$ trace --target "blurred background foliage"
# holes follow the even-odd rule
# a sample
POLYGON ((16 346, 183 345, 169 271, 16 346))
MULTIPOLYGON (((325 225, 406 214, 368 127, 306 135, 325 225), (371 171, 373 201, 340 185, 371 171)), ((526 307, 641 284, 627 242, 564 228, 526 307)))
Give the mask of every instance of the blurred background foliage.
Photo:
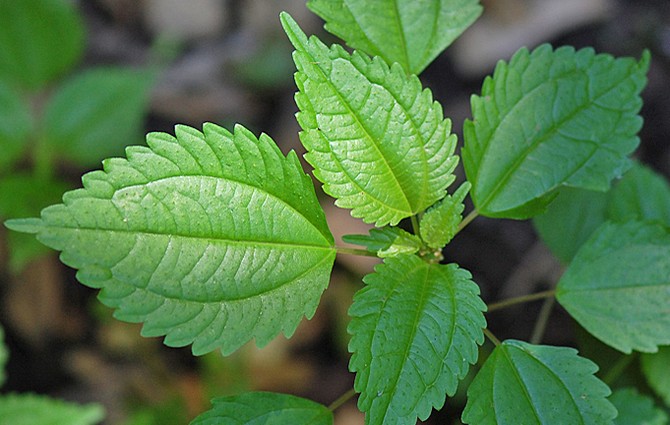
MULTIPOLYGON (((257 133, 268 132, 286 153, 290 148, 302 153, 294 113, 291 49, 278 22, 279 11, 288 10, 308 33, 317 33, 325 42, 339 41, 322 30, 322 22, 305 7, 304 0, 0 0, 0 219, 34 216, 45 206, 59 201, 63 192, 80 186, 80 174, 99 168, 105 157, 122 155, 124 146, 143 143, 143 135, 150 131, 171 131, 177 122, 198 127, 208 121, 228 126, 238 121, 257 133)), ((0 231, 0 318, 9 354, 1 393, 31 392, 83 403, 98 402, 106 408, 105 424, 146 425, 183 424, 209 407, 209 399, 252 389, 287 392, 328 404, 352 387, 353 377, 347 370, 346 311, 363 275, 371 271, 375 261, 368 258, 340 258, 315 319, 304 321, 291 341, 280 336, 262 351, 250 344, 226 359, 216 352, 194 359, 188 349, 165 348, 159 339, 140 338, 140 326, 116 321, 109 310, 95 301, 95 291, 76 283, 74 272, 59 263, 55 255, 28 235, 0 231)), ((454 131, 460 135, 462 122, 469 114, 469 95, 476 92, 498 59, 507 59, 521 46, 533 47, 543 42, 595 47, 598 51, 639 57, 644 47, 652 50, 653 60, 642 114, 645 119, 639 159, 667 177, 670 173, 670 95, 670 3, 665 0, 484 0, 485 14, 420 76, 454 122, 454 131)), ((479 218, 446 248, 445 257, 471 270, 487 302, 550 288, 561 274, 561 265, 539 242, 530 223, 479 218)), ((601 365, 603 377, 617 365, 619 357, 579 331, 562 310, 555 308, 543 342, 575 346, 601 365)), ((541 306, 532 304, 487 315, 492 330, 501 337, 528 339, 541 306)), ((365 233, 368 227, 323 199, 331 228, 339 242, 341 234, 365 233)), ((464 397, 461 390, 429 423, 458 423, 464 397)), ((336 411, 336 425, 363 424, 363 417, 352 401, 336 411)), ((623 384, 641 380, 634 366, 612 378, 623 384)))

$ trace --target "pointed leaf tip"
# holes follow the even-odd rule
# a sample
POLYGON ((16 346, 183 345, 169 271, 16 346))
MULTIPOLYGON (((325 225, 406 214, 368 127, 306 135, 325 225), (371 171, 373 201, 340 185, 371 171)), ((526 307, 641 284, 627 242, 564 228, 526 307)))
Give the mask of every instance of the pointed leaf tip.
POLYGON ((39 232, 43 227, 43 221, 39 218, 22 218, 20 219, 9 219, 4 222, 5 226, 9 229, 15 231, 34 234, 39 232))

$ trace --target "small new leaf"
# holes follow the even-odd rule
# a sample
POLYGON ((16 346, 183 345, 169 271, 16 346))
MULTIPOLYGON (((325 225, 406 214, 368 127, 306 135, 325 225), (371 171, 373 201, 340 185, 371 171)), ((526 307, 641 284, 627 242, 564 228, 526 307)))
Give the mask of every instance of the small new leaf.
POLYGON ((419 251, 422 245, 421 239, 416 236, 396 227, 386 227, 379 229, 374 228, 370 230, 369 235, 344 235, 342 238, 344 242, 350 243, 363 246, 370 252, 374 252, 381 258, 397 256, 403 254, 413 254, 419 251))
POLYGON ((104 304, 117 309, 115 316, 121 320, 144 323, 142 334, 146 336, 166 335, 165 344, 172 346, 192 345, 193 354, 203 354, 220 347, 224 353, 230 353, 253 337, 261 347, 281 331, 290 337, 304 314, 311 317, 328 282, 335 255, 333 241, 310 179, 302 170, 294 151, 285 157, 266 134, 258 138, 239 125, 233 134, 213 124, 205 124, 203 133, 185 126, 176 126, 176 138, 164 133, 152 133, 147 138, 148 147, 131 147, 126 150, 128 159, 114 158, 103 161, 104 170, 86 174, 82 180, 85 188, 65 193, 62 204, 43 209, 40 219, 9 220, 6 224, 12 229, 33 233, 46 245, 62 251, 61 261, 78 269, 77 278, 86 285, 103 289, 98 296, 104 304))
POLYGON ((298 71, 294 77, 299 90, 295 97, 299 110, 298 121, 303 130, 300 134, 301 141, 308 151, 304 158, 315 168, 314 174, 323 184, 324 191, 336 199, 336 206, 352 209, 351 214, 377 226, 395 225, 401 220, 421 212, 446 195, 445 190, 454 179, 453 171, 459 159, 454 154, 456 135, 450 135, 451 122, 444 118, 442 109, 428 90, 423 90, 417 76, 407 76, 399 65, 389 66, 380 58, 371 59, 358 51, 351 55, 338 45, 329 48, 315 37, 307 38, 294 20, 284 12, 281 19, 286 33, 296 49, 293 56, 298 71))
POLYGON ((654 391, 665 403, 667 407, 670 407, 670 375, 668 372, 668 365, 670 365, 670 346, 659 347, 658 353, 648 354, 646 353, 641 356, 641 369, 649 385, 654 391))
POLYGON ((592 49, 575 50, 567 46, 554 50, 546 44, 530 52, 524 48, 517 52, 509 63, 499 62, 492 78, 488 76, 483 84, 481 96, 473 96, 471 101, 473 120, 464 124, 463 162, 467 177, 473 186, 471 193, 474 203, 480 214, 493 217, 528 218, 540 213, 552 198, 552 192, 562 185, 600 191, 607 190, 612 179, 621 175, 630 165, 628 155, 640 144, 637 135, 643 121, 638 115, 642 102, 639 95, 646 83, 646 74, 649 64, 649 55, 646 51, 639 63, 629 57, 616 59, 606 54, 595 54, 592 49))
POLYGON ((578 251, 558 284, 556 296, 561 305, 590 333, 605 343, 625 353, 635 350, 646 352, 656 352, 658 346, 670 344, 670 317, 667 313, 670 302, 670 234, 664 226, 633 221, 625 223, 607 222, 600 226, 578 251))
POLYGON ((420 235, 424 242, 431 248, 439 249, 445 246, 455 235, 462 220, 462 213, 464 209, 463 201, 471 186, 469 182, 465 182, 455 191, 453 195, 448 195, 431 208, 427 210, 420 222, 420 235))
POLYGON ((11 394, 0 397, 0 425, 31 425, 38 424, 61 425, 96 425, 104 418, 104 411, 102 406, 95 404, 79 405, 43 396, 30 394, 11 394))
POLYGON ((372 56, 380 56, 388 63, 398 62, 404 68, 406 73, 419 74, 468 27, 480 16, 482 9, 477 0, 428 0, 410 1, 388 0, 309 0, 307 7, 326 21, 325 29, 346 41, 352 48, 361 50, 372 56))
MULTIPOLYGON (((667 425, 669 420, 668 415, 654 404, 653 398, 639 393, 636 388, 622 388, 615 391, 610 397, 610 401, 618 411, 618 414, 614 421, 614 425, 667 425)), ((668 374, 665 368, 662 374, 668 374)))
POLYGON ((349 367, 356 375, 354 387, 360 394, 358 407, 366 413, 366 424, 415 424, 417 417, 425 421, 433 408, 442 408, 446 394, 453 395, 460 380, 477 360, 479 344, 483 343, 483 329, 486 325, 483 312, 487 308, 479 297, 479 289, 468 272, 453 264, 448 265, 430 264, 413 255, 404 255, 387 259, 363 280, 367 285, 356 294, 348 315, 352 317, 348 330, 353 335, 348 348, 353 354, 349 367))
POLYGON ((544 425, 567 424, 611 425, 617 411, 606 398, 610 393, 609 387, 593 375, 598 369, 594 363, 577 355, 577 351, 571 348, 534 345, 514 340, 506 340, 493 351, 469 387, 467 393, 468 399, 462 418, 464 423, 475 425, 498 425, 539 424, 544 425))
POLYGON ((212 400, 213 407, 193 420, 189 425, 216 425, 220 424, 233 425, 277 425, 292 424, 333 425, 333 413, 324 406, 309 400, 290 395, 265 392, 251 392, 234 396, 218 398, 212 400))

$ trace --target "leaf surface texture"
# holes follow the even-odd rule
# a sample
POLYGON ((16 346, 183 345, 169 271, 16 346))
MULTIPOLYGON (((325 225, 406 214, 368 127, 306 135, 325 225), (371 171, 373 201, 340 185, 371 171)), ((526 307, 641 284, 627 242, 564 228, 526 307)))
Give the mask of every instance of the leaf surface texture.
POLYGON ((379 58, 372 59, 356 51, 352 56, 337 44, 329 48, 315 37, 308 38, 287 13, 280 16, 286 32, 296 50, 293 55, 298 71, 294 77, 299 90, 295 98, 299 108, 298 121, 302 129, 299 137, 308 151, 304 158, 314 167, 314 174, 323 184, 324 191, 336 199, 336 205, 353 210, 352 215, 380 227, 388 224, 395 225, 402 219, 421 212, 446 195, 445 190, 454 178, 452 173, 459 158, 453 155, 457 137, 450 134, 451 122, 443 117, 442 109, 428 90, 423 90, 417 76, 407 76, 399 65, 389 66, 379 58))
POLYGON ((565 309, 590 333, 607 344, 625 353, 633 351, 656 352, 658 345, 670 345, 670 316, 667 309, 670 304, 670 234, 663 226, 634 221, 625 223, 607 222, 600 226, 578 251, 557 286, 556 298, 565 309))
POLYGON ((523 48, 515 54, 509 63, 499 62, 493 76, 485 79, 480 96, 472 96, 471 103, 473 119, 465 121, 464 132, 463 164, 469 181, 473 186, 471 194, 476 207, 482 215, 495 217, 528 218, 542 211, 551 198, 552 191, 563 185, 601 191, 607 190, 612 179, 621 175, 630 165, 627 156, 640 144, 637 135, 643 121, 638 114, 642 101, 639 95, 645 85, 649 59, 647 52, 639 62, 629 58, 615 58, 606 54, 595 54, 592 49, 575 50, 567 46, 554 50, 548 45, 543 45, 531 52, 523 48))
POLYGON ((593 375, 598 369, 594 363, 577 355, 576 350, 570 348, 536 345, 514 340, 506 340, 492 352, 467 390, 468 400, 462 418, 464 423, 475 425, 541 425, 574 424, 593 425, 612 424, 617 411, 606 398, 610 393, 609 387, 593 375))
POLYGON ((453 264, 447 265, 430 264, 413 255, 403 255, 387 259, 363 280, 367 285, 356 294, 349 312, 352 319, 348 329, 352 336, 349 348, 353 354, 349 368, 356 373, 355 388, 360 394, 358 407, 366 413, 366 424, 415 424, 417 417, 425 421, 433 408, 442 408, 446 394, 454 395, 458 384, 478 357, 478 344, 483 343, 483 330, 486 324, 482 311, 486 308, 479 296, 479 289, 472 281, 469 273, 453 264))
POLYGON ((330 32, 346 41, 352 48, 361 50, 372 56, 380 56, 388 63, 399 62, 407 73, 419 74, 468 27, 477 19, 482 12, 482 8, 477 0, 418 0, 412 1, 390 0, 310 0, 307 7, 326 21, 325 28, 330 32))
POLYGON ((176 127, 176 137, 163 133, 152 133, 147 137, 148 147, 127 148, 128 159, 115 158, 104 161, 104 171, 96 171, 83 176, 84 188, 66 193, 61 204, 45 208, 40 218, 8 221, 9 228, 36 233, 39 240, 52 248, 63 251, 61 258, 64 263, 78 269, 77 277, 83 284, 102 289, 99 296, 104 303, 117 309, 115 316, 122 320, 145 323, 142 332, 145 336, 166 335, 165 343, 173 347, 191 344, 194 354, 203 354, 219 347, 228 354, 254 337, 258 345, 264 345, 282 330, 290 337, 303 315, 311 317, 328 282, 335 254, 333 242, 310 178, 304 174, 294 152, 285 157, 267 135, 257 138, 241 126, 236 126, 234 134, 213 124, 205 124, 203 133, 185 126, 176 127))

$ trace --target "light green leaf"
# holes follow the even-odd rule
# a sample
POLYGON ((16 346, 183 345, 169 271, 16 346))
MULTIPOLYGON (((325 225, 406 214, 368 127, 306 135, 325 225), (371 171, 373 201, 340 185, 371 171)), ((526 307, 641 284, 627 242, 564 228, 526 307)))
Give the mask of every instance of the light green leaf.
POLYGON ((356 375, 354 387, 360 394, 358 407, 366 413, 366 424, 415 424, 417 417, 424 420, 430 415, 432 408, 441 408, 445 401, 445 394, 454 395, 459 381, 467 374, 470 364, 477 362, 478 344, 483 344, 483 332, 486 322, 482 312, 487 308, 479 297, 479 288, 471 280, 471 274, 454 264, 446 265, 430 264, 413 255, 404 255, 387 259, 363 280, 367 285, 356 294, 348 315, 352 317, 348 330, 353 335, 348 348, 353 354, 349 367, 356 375))
POLYGON ((663 411, 654 405, 654 401, 651 397, 641 394, 634 388, 623 388, 615 391, 610 397, 611 403, 615 406, 618 411, 618 415, 614 421, 615 425, 666 425, 668 422, 668 415, 663 411))
POLYGON ((422 218, 420 224, 420 233, 423 240, 431 248, 439 249, 445 246, 455 235, 462 220, 462 213, 464 209, 463 201, 471 186, 469 182, 465 182, 455 191, 453 195, 448 195, 427 211, 422 218))
POLYGON ((636 162, 614 186, 611 190, 606 193, 574 188, 561 188, 558 195, 543 214, 534 217, 533 224, 543 240, 557 257, 568 264, 579 248, 590 236, 597 227, 607 220, 622 222, 633 220, 656 222, 670 226, 670 188, 664 178, 649 168, 636 162))
POLYGON ((421 212, 446 195, 445 190, 454 179, 453 172, 459 158, 453 155, 457 137, 450 134, 451 123, 443 117, 442 109, 428 90, 423 90, 417 76, 407 76, 399 65, 389 66, 379 58, 371 59, 357 52, 351 55, 338 45, 328 48, 315 37, 308 39, 289 15, 283 12, 281 19, 285 30, 296 49, 293 57, 298 69, 295 78, 299 91, 296 95, 296 102, 300 110, 298 120, 303 130, 299 137, 308 151, 305 158, 315 168, 314 174, 324 185, 324 191, 335 198, 337 206, 352 209, 351 214, 379 227, 389 224, 395 225, 402 219, 421 212))
POLYGON ((445 49, 480 16, 482 9, 477 0, 416 0, 412 1, 390 0, 309 0, 307 7, 326 21, 325 29, 346 41, 352 48, 361 50, 372 56, 380 56, 388 63, 398 62, 404 68, 406 73, 419 74, 445 49))
POLYGON ((30 394, 11 394, 0 397, 0 425, 39 425, 43 424, 54 425, 89 425, 98 424, 104 417, 104 411, 102 406, 95 404, 79 405, 43 396, 30 394))
POLYGON ((633 220, 640 220, 654 222, 670 226, 670 187, 664 177, 643 165, 636 163, 624 176, 610 192, 608 199, 607 217, 611 220, 618 222, 623 222, 633 220))
POLYGON ((6 379, 5 366, 7 362, 9 355, 7 347, 4 340, 4 331, 1 325, 0 328, 0 386, 1 388, 6 379))
POLYGON ((213 408, 194 419, 189 425, 283 425, 290 424, 333 425, 333 413, 322 405, 306 399, 290 395, 265 392, 251 392, 234 396, 212 399, 213 408))
MULTIPOLYGON (((70 187, 64 182, 40 178, 33 175, 16 173, 5 177, 0 178, 0 218, 5 219, 38 215, 43 208, 60 200, 63 192, 70 187)), ((31 260, 51 251, 31 235, 21 233, 9 232, 7 238, 10 271, 17 273, 31 260)))
POLYGON ((381 258, 397 256, 403 254, 413 254, 419 251, 422 246, 421 239, 416 236, 396 227, 386 227, 379 229, 374 228, 370 230, 369 235, 344 235, 342 238, 344 242, 365 246, 368 251, 376 253, 381 258))
POLYGON ((10 167, 22 154, 27 144, 32 127, 32 119, 27 105, 21 98, 20 94, 9 86, 6 82, 0 81, 0 153, 0 172, 4 171, 10 167))
POLYGON ((625 353, 635 350, 646 352, 656 352, 658 345, 670 344, 670 316, 667 312, 670 301, 670 234, 663 226, 639 222, 617 223, 607 222, 600 226, 578 252, 558 284, 556 296, 561 305, 590 333, 605 343, 625 353))
POLYGON ((641 357, 641 365, 642 371, 649 385, 655 392, 658 396, 664 400, 666 406, 670 407, 670 375, 669 371, 670 363, 670 346, 659 347, 659 352, 651 354, 643 354, 641 357))
POLYGON ((640 144, 637 135, 643 120, 637 115, 642 103, 639 95, 646 82, 646 74, 649 64, 649 55, 646 51, 639 63, 629 57, 616 59, 606 54, 595 54, 592 49, 575 50, 568 46, 554 50, 548 45, 542 45, 530 53, 524 48, 517 52, 509 63, 499 62, 492 78, 486 77, 481 95, 471 97, 473 121, 465 121, 463 161, 468 180, 473 186, 471 193, 475 206, 482 215, 495 217, 528 218, 541 212, 550 200, 555 189, 566 186, 602 191, 608 190, 612 179, 621 175, 630 165, 627 156, 640 144))
POLYGON ((62 0, 23 0, 19 1, 0 1, 0 77, 12 79, 30 88, 38 88, 69 69, 79 60, 84 48, 84 28, 82 20, 70 2, 62 0))
POLYGON ((164 133, 152 133, 147 137, 148 147, 127 148, 128 159, 114 158, 103 161, 104 170, 86 174, 83 178, 84 188, 66 193, 62 204, 43 209, 41 219, 9 220, 6 225, 15 230, 36 233, 39 241, 62 252, 61 261, 79 270, 76 277, 87 286, 102 288, 99 297, 104 304, 117 309, 115 318, 132 322, 144 322, 142 334, 146 336, 166 335, 165 343, 170 346, 192 345, 193 354, 203 354, 220 347, 226 355, 254 337, 261 347, 283 330, 290 337, 304 314, 311 317, 328 282, 335 255, 333 241, 310 179, 302 170, 294 151, 285 158, 269 136, 263 135, 258 139, 239 125, 233 134, 213 124, 205 124, 204 134, 185 126, 176 126, 176 138, 164 133))
POLYGON ((154 81, 154 72, 119 68, 99 68, 86 71, 71 78, 60 87, 46 107, 44 121, 44 137, 52 149, 53 155, 63 157, 82 166, 95 166, 105 157, 122 155, 124 146, 141 142, 144 116, 149 98, 149 91, 154 81))
POLYGON ((514 340, 506 340, 493 351, 471 384, 467 393, 468 399, 462 418, 464 423, 475 425, 529 425, 586 424, 590 425, 613 424, 612 420, 616 415, 616 410, 606 398, 610 393, 609 387, 593 375, 597 370, 597 366, 589 360, 578 356, 577 351, 571 348, 536 345, 514 340))

